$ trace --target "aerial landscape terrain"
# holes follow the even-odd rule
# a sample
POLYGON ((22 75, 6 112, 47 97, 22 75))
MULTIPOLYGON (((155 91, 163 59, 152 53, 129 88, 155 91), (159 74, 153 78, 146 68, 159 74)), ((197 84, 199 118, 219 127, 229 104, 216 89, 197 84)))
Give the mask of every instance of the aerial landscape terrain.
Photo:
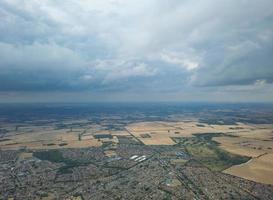
POLYGON ((273 0, 64 0, 0 0, 0 200, 273 200, 273 0))
POLYGON ((156 104, 39 104, 35 105, 15 104, 1 105, 0 142, 0 194, 2 199, 71 199, 75 200, 92 199, 273 199, 273 105, 269 104, 190 104, 158 103, 156 104))

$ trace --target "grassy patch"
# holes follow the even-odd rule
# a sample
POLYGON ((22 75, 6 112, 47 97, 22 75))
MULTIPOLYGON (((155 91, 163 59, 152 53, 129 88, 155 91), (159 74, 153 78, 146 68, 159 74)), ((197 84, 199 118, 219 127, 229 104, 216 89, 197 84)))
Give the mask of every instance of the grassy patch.
POLYGON ((176 141, 178 141, 178 145, 183 146, 193 158, 212 170, 217 171, 221 171, 234 165, 240 164, 248 161, 250 158, 248 157, 232 154, 220 148, 219 149, 218 143, 212 140, 212 137, 214 137, 222 135, 221 133, 217 134, 213 133, 209 133, 205 134, 195 135, 197 137, 189 138, 175 138, 176 141))
POLYGON ((47 160, 51 162, 64 162, 65 160, 65 159, 62 154, 59 150, 47 150, 49 151, 44 151, 34 152, 33 155, 34 156, 40 159, 41 160, 47 160))
POLYGON ((90 163, 81 162, 69 159, 70 158, 64 158, 62 152, 58 150, 47 150, 49 151, 44 151, 34 152, 33 155, 41 160, 46 160, 51 162, 60 163, 65 163, 65 166, 59 168, 58 173, 64 174, 67 173, 72 173, 72 168, 80 166, 83 166, 88 164, 90 163))

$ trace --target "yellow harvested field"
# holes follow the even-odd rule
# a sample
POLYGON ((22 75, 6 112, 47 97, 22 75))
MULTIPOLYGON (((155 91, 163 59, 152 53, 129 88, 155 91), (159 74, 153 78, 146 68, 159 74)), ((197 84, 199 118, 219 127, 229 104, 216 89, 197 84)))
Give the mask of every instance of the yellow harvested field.
MULTIPOLYGON (((126 127, 128 131, 145 144, 148 145, 171 145, 175 144, 170 137, 193 137, 193 134, 214 133, 224 133, 232 135, 236 135, 240 132, 244 132, 244 135, 250 135, 248 133, 257 129, 257 127, 250 125, 241 124, 235 125, 209 125, 204 123, 200 123, 196 121, 167 122, 158 121, 156 122, 149 122, 133 123, 126 127), (142 135, 149 135, 151 138, 144 137, 142 135)), ((270 130, 265 129, 265 126, 261 128, 264 132, 265 136, 264 134, 263 138, 269 138, 270 130)))
POLYGON ((267 141, 257 139, 242 137, 231 137, 225 136, 223 137, 214 137, 213 140, 219 143, 220 143, 220 147, 232 153, 245 156, 253 157, 257 157, 267 152, 268 153, 273 153, 273 140, 265 140, 267 141))
POLYGON ((110 131, 110 134, 114 136, 129 136, 130 134, 126 131, 110 131))
POLYGON ((132 132, 136 132, 141 131, 139 132, 148 131, 155 131, 153 130, 162 131, 166 131, 170 130, 175 129, 174 127, 170 127, 165 125, 166 124, 162 124, 158 122, 142 122, 138 123, 134 123, 128 126, 127 129, 131 131, 132 132))
POLYGON ((177 165, 178 164, 184 164, 189 160, 181 159, 171 159, 170 163, 171 161, 171 164, 177 165))
MULTIPOLYGON (((181 127, 181 125, 178 126, 176 122, 172 123, 173 122, 142 122, 140 123, 135 123, 130 125, 126 127, 128 131, 141 141, 146 145, 173 145, 176 143, 170 138, 173 137, 192 137, 192 132, 181 127), (144 137, 144 135, 150 136, 148 137, 144 137)), ((194 126, 196 122, 192 122, 190 126, 194 126)), ((185 123, 188 125, 191 123, 185 123)))
POLYGON ((94 147, 98 147, 102 145, 102 142, 101 142, 96 139, 92 139, 90 140, 85 140, 79 141, 77 140, 73 141, 69 141, 68 145, 64 147, 67 148, 81 148, 94 147))
POLYGON ((213 140, 220 143, 220 147, 229 152, 240 155, 251 157, 252 159, 246 163, 239 165, 233 166, 229 168, 224 171, 225 173, 251 180, 262 183, 273 184, 273 140, 272 125, 256 125, 251 128, 247 130, 247 128, 236 133, 227 133, 233 137, 226 136, 222 137, 214 137, 213 140))
POLYGON ((174 145, 175 143, 171 138, 167 137, 153 137, 149 138, 141 138, 140 140, 146 145, 174 145))
POLYGON ((220 145, 220 147, 229 152, 235 154, 243 156, 252 157, 256 157, 261 155, 265 152, 261 151, 252 149, 248 149, 241 147, 225 145, 220 145))
POLYGON ((81 138, 81 140, 87 140, 94 139, 94 136, 92 135, 82 135, 81 138))
POLYGON ((52 131, 48 131, 34 132, 17 135, 13 136, 9 138, 10 140, 3 142, 0 143, 0 147, 1 149, 10 150, 14 150, 22 148, 31 149, 47 149, 70 148, 80 148, 93 147, 97 147, 102 145, 102 142, 98 141, 97 139, 91 138, 85 138, 79 142, 79 138, 78 134, 80 133, 70 132, 66 132, 66 130, 60 130, 56 131, 54 130, 52 131))
POLYGON ((258 128, 254 129, 245 129, 241 131, 238 131, 233 133, 229 133, 229 135, 237 136, 245 138, 253 139, 266 140, 271 140, 273 136, 272 130, 273 130, 273 128, 271 129, 267 129, 258 128))
POLYGON ((63 141, 63 143, 57 143, 59 142, 53 143, 47 143, 49 144, 38 142, 40 141, 34 141, 23 143, 13 144, 2 146, 0 147, 4 150, 16 150, 21 148, 32 149, 51 149, 70 148, 81 148, 94 147, 98 147, 102 145, 102 142, 101 142, 96 139, 92 139, 94 140, 84 140, 80 141, 76 140, 67 141, 63 141), (64 143, 66 145, 61 145, 64 143))
POLYGON ((257 158, 254 158, 248 162, 244 164, 233 166, 230 168, 224 171, 225 173, 244 178, 250 180, 267 184, 273 184, 273 155, 271 152, 270 154, 266 154, 261 156, 257 158))
POLYGON ((113 138, 104 138, 98 139, 98 141, 105 142, 109 142, 118 143, 118 139, 115 135, 113 138))

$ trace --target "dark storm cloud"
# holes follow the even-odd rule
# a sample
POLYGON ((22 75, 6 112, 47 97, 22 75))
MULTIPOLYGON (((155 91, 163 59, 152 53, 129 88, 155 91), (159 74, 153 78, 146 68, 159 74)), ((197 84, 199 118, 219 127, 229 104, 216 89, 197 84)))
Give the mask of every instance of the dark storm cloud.
POLYGON ((72 0, 68 1, 2 0, 0 6, 0 91, 40 91, 60 91, 71 92, 75 91, 112 92, 148 92, 196 93, 201 92, 206 87, 211 87, 215 90, 228 88, 235 91, 234 86, 257 89, 257 83, 268 90, 273 82, 273 63, 272 59, 273 51, 273 2, 269 0, 254 1, 248 0, 224 0, 220 2, 209 0, 188 1, 134 0, 80 1, 72 0))

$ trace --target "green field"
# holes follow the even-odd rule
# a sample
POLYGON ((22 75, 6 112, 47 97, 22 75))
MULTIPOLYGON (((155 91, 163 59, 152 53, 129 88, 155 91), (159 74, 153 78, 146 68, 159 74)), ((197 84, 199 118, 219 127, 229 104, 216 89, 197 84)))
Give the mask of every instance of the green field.
POLYGON ((38 151, 33 153, 33 155, 41 160, 46 160, 52 162, 63 163, 66 165, 58 169, 58 173, 64 174, 67 173, 72 173, 72 168, 89 164, 89 163, 80 162, 78 161, 72 160, 68 158, 64 158, 62 152, 58 150, 49 150, 45 151, 38 151))
POLYGON ((188 154, 192 156, 193 159, 199 162, 210 169, 214 171, 222 171, 234 165, 240 164, 246 162, 250 159, 249 157, 241 156, 233 154, 219 148, 218 143, 212 141, 212 137, 220 136, 224 134, 218 133, 220 134, 211 133, 207 133, 205 134, 199 134, 192 138, 174 138, 174 139, 178 144, 176 145, 181 146, 182 146, 187 150, 188 154))

